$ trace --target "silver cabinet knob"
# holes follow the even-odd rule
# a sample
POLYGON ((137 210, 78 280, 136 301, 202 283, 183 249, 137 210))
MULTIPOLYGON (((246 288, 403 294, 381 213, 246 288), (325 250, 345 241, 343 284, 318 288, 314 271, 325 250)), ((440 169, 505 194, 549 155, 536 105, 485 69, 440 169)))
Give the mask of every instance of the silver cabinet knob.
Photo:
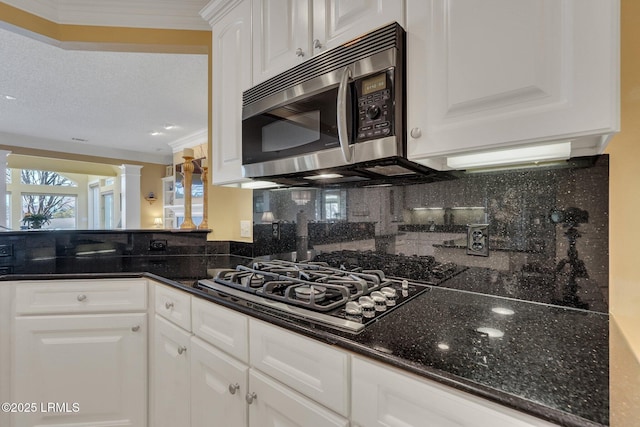
POLYGON ((295 52, 295 54, 299 57, 303 57, 304 55, 304 50, 303 52, 302 48, 297 48, 295 52))
POLYGON ((319 40, 320 39, 314 39, 313 41, 313 45, 315 49, 321 49, 323 46, 319 40))
POLYGON ((178 347, 177 351, 179 355, 181 355, 188 350, 187 349, 185 346, 181 346, 179 347, 178 347))
POLYGON ((174 303, 172 302, 166 302, 165 304, 165 308, 168 310, 170 310, 174 307, 174 303))
POLYGON ((239 384, 235 383, 236 384, 230 384, 228 388, 230 394, 234 395, 240 388, 239 384))
POLYGON ((257 399, 257 396, 255 392, 251 392, 246 394, 245 399, 246 401, 249 405, 253 403, 253 401, 257 399))
POLYGON ((134 326, 130 329, 134 332, 136 332, 140 330, 140 325, 136 325, 134 326))
POLYGON ((422 136, 422 132, 421 129, 416 127, 411 129, 410 134, 411 137, 416 139, 421 137, 422 136))
POLYGON ((87 296, 83 294, 81 294, 77 296, 77 300, 81 302, 86 300, 87 298, 87 296))

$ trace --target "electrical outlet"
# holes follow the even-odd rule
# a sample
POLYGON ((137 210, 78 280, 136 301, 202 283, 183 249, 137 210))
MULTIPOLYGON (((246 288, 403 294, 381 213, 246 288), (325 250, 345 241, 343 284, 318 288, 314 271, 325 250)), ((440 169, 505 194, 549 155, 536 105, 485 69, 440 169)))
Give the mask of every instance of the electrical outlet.
POLYGON ((469 224, 467 227, 467 247, 466 251, 467 255, 489 256, 489 243, 488 224, 469 224))
POLYGON ((251 221, 247 220, 241 220, 240 223, 240 237, 251 237, 251 221))
POLYGON ((151 240, 149 246, 149 250, 154 251, 166 251, 167 247, 167 240, 161 239, 153 239, 155 240, 151 240))

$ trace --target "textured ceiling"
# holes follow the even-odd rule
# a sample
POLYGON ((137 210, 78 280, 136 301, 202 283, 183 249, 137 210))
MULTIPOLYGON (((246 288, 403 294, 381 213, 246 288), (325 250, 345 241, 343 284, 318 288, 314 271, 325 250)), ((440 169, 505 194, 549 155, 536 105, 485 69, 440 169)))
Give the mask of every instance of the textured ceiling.
POLYGON ((66 50, 0 27, 0 145, 18 146, 158 163, 171 162, 172 147, 168 144, 178 145, 193 140, 206 141, 208 114, 207 56, 194 54, 135 53, 66 50), (169 123, 177 126, 166 131, 163 126, 169 123), (151 131, 161 131, 162 135, 150 136, 151 131), (7 100, 6 94, 17 99, 7 100))

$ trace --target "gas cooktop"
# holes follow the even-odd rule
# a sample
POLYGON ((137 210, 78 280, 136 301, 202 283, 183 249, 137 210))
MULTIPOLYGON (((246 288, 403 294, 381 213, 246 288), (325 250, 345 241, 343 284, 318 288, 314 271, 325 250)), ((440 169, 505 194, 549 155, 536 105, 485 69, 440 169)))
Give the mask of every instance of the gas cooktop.
POLYGON ((373 322, 421 294, 430 290, 430 285, 398 278, 388 278, 382 270, 355 268, 350 269, 331 267, 327 262, 311 262, 299 263, 277 260, 257 261, 248 267, 240 265, 234 269, 219 270, 214 279, 199 280, 196 288, 222 298, 233 298, 234 302, 242 304, 253 309, 284 318, 293 318, 305 320, 342 330, 357 333, 373 322))

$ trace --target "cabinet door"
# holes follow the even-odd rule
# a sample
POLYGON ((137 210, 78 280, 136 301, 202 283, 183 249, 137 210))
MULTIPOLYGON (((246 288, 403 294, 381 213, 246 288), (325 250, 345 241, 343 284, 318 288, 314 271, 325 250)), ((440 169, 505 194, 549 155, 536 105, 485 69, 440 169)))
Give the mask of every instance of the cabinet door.
POLYGON ((397 22, 404 27, 404 0, 314 0, 313 43, 314 55, 324 50, 333 48, 391 22, 397 22))
POLYGON ((191 338, 191 427, 205 427, 217 425, 228 427, 246 427, 248 422, 248 409, 245 399, 248 382, 248 366, 232 358, 196 337, 191 338))
POLYGON ((36 412, 17 414, 12 418, 15 426, 37 425, 42 426, 86 426, 90 425, 119 426, 146 426, 147 376, 147 327, 146 314, 134 314, 73 315, 57 316, 19 317, 15 318, 14 379, 12 402, 37 402, 38 407, 36 412), (49 407, 49 402, 60 405, 56 407, 49 407))
POLYGON ((242 92, 251 86, 251 32, 251 5, 250 0, 245 0, 212 26, 213 39, 212 44, 212 145, 212 180, 214 184, 222 184, 242 181, 242 155, 241 142, 242 92))
POLYGON ((396 370, 354 356, 352 363, 352 425, 359 427, 418 427, 427 426, 450 427, 473 427, 477 426, 510 427, 553 426, 548 422, 529 416, 435 383, 416 378, 396 370))
POLYGON ((531 1, 491 0, 479 2, 472 0, 441 1, 407 0, 407 53, 408 153, 410 159, 424 162, 439 169, 443 168, 446 155, 465 151, 500 148, 539 141, 564 141, 572 139, 572 155, 596 154, 601 151, 608 135, 619 128, 618 1, 584 0, 549 0, 531 1), (574 139, 586 135, 591 138, 574 139))
POLYGON ((155 328, 154 335, 154 361, 153 365, 154 387, 154 427, 162 427, 189 426, 190 420, 190 377, 189 360, 190 334, 156 315, 154 324, 155 328))
POLYGON ((312 56, 311 45, 310 0, 253 0, 253 45, 254 51, 253 74, 254 84, 259 83, 284 71, 298 64, 312 56))
POLYGON ((343 415, 348 416, 348 355, 344 352, 319 342, 254 319, 250 319, 250 364, 254 367, 310 398, 343 415))
POLYGON ((283 426, 292 427, 348 427, 349 421, 339 416, 266 376, 252 369, 249 376, 249 389, 252 400, 249 406, 249 427, 279 427, 283 426))

